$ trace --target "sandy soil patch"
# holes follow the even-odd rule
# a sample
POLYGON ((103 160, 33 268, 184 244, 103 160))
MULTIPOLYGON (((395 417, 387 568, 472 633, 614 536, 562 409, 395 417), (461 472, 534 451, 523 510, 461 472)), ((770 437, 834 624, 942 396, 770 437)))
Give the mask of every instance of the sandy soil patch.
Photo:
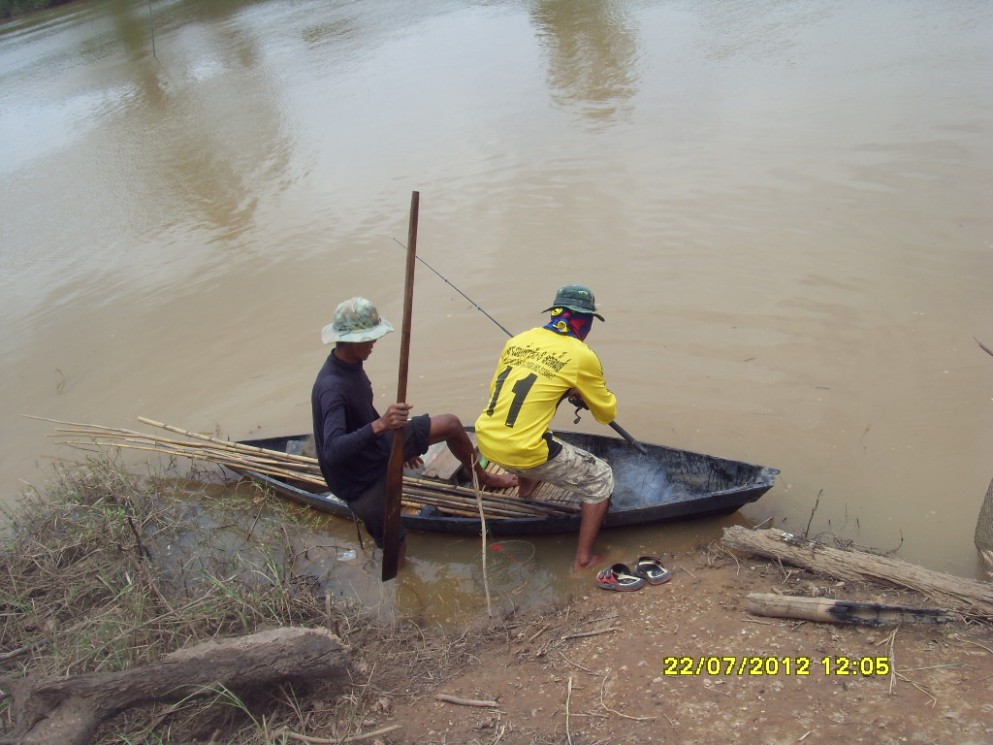
POLYGON ((966 623, 870 628, 752 617, 743 610, 749 592, 777 592, 922 605, 924 598, 875 588, 848 586, 759 560, 735 559, 702 551, 665 557, 675 574, 671 583, 626 594, 592 590, 564 608, 511 621, 503 638, 481 642, 469 663, 429 690, 396 691, 388 715, 366 721, 368 729, 396 723, 402 727, 386 736, 391 743, 572 743, 791 743, 993 743, 993 628, 966 623), (495 708, 468 706, 437 700, 438 692, 476 701, 496 701, 495 708))

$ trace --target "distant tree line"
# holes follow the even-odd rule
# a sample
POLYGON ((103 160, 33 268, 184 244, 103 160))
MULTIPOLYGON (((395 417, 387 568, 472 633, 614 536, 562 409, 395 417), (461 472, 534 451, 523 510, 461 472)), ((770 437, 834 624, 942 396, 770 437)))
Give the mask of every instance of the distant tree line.
POLYGON ((73 0, 0 0, 0 20, 12 18, 21 15, 59 5, 66 4, 73 0))

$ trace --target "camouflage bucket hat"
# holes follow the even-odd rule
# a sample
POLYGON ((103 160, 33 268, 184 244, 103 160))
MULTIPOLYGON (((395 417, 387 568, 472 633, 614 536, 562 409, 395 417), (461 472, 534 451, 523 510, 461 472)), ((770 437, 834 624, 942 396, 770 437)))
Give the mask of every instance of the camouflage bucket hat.
POLYGON ((590 289, 582 285, 574 285, 562 286, 557 292, 552 307, 546 308, 544 312, 552 311, 556 308, 566 308, 580 313, 591 314, 603 322, 603 316, 596 312, 595 297, 590 289))
POLYGON ((322 329, 322 343, 327 344, 338 342, 358 343, 376 340, 394 330, 391 324, 380 316, 374 305, 367 299, 360 297, 354 297, 339 304, 335 311, 333 322, 322 329))

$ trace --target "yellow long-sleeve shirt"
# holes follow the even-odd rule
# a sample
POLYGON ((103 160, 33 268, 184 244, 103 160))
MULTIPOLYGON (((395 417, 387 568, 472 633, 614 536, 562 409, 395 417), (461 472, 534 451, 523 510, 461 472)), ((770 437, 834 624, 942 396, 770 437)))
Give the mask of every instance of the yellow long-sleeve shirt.
POLYGON ((597 421, 606 424, 616 419, 617 403, 615 395, 607 388, 601 364, 595 352, 584 341, 540 327, 516 335, 506 343, 491 384, 489 401, 486 409, 476 421, 477 445, 484 456, 497 463, 514 468, 532 468, 548 460, 549 450, 545 436, 559 404, 572 388, 578 389, 597 421))

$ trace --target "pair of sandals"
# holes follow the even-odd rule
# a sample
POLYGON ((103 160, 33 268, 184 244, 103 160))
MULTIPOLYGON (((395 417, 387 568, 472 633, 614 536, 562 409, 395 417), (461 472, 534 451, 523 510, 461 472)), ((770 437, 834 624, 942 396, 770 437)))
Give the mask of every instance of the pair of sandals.
POLYGON ((597 586, 601 589, 622 592, 636 591, 642 588, 647 583, 653 585, 660 585, 669 581, 672 577, 672 572, 664 567, 660 558, 653 556, 642 556, 637 561, 633 569, 622 563, 617 563, 600 571, 596 577, 597 586))

